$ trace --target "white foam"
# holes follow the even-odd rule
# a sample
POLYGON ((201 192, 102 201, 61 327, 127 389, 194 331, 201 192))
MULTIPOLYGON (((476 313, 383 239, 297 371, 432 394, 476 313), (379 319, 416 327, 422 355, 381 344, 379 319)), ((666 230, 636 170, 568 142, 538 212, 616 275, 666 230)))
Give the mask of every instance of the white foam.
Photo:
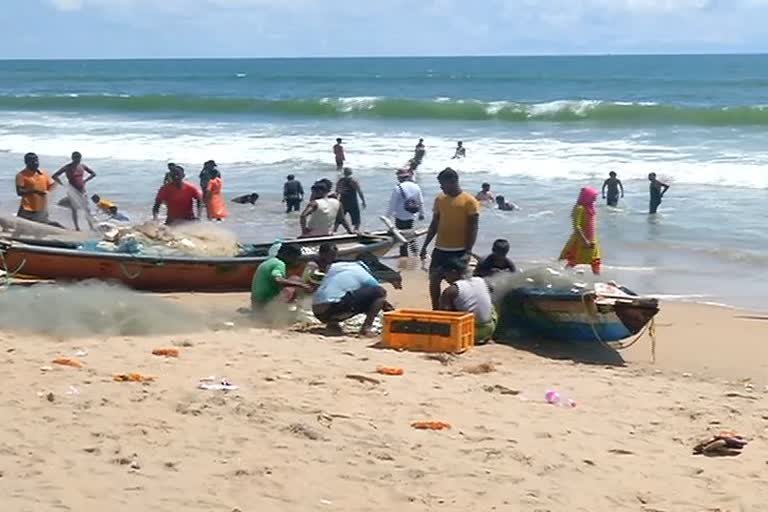
MULTIPOLYGON (((366 127, 367 132, 353 131, 347 126, 303 125, 216 121, 140 120, 81 115, 74 131, 71 116, 54 114, 0 113, 0 143, 2 150, 22 154, 32 150, 42 155, 64 158, 76 149, 93 158, 110 158, 116 160, 165 162, 172 158, 189 162, 201 162, 212 158, 221 163, 246 163, 258 166, 289 162, 299 167, 326 165, 332 161, 331 146, 338 135, 344 136, 350 166, 375 171, 400 167, 412 154, 415 141, 426 134, 398 126, 391 129, 366 127)), ((761 149, 739 152, 733 145, 703 147, 665 142, 660 137, 634 136, 613 137, 585 136, 575 140, 565 140, 551 133, 481 136, 470 126, 465 132, 450 135, 427 135, 427 157, 419 171, 420 176, 434 175, 447 165, 466 173, 488 173, 504 178, 526 177, 541 180, 570 180, 599 185, 608 171, 616 171, 623 180, 644 179, 650 171, 678 184, 702 184, 768 189, 768 153, 761 149), (464 138, 468 159, 451 160, 457 138, 464 138)), ((375 104, 376 97, 359 97, 345 99, 350 109, 375 104)))

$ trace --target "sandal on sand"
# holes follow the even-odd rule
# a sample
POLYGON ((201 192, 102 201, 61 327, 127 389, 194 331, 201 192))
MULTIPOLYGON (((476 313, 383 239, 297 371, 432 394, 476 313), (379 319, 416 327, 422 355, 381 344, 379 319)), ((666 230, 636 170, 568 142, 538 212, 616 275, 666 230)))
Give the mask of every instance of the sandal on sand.
POLYGON ((742 449, 747 445, 748 441, 742 436, 732 431, 722 431, 718 433, 702 439, 699 443, 694 446, 693 451, 694 454, 701 454, 709 456, 735 456, 740 454, 742 449))

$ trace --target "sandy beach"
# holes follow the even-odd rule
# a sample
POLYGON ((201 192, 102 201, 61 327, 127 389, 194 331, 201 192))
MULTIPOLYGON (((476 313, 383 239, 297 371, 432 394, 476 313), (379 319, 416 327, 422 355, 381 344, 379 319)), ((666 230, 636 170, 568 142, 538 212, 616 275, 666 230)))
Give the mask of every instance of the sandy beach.
MULTIPOLYGON (((4 511, 93 510, 217 511, 380 510, 394 506, 404 510, 647 511, 767 511, 768 413, 765 335, 767 322, 740 312, 698 305, 665 304, 658 322, 658 364, 651 365, 646 341, 619 356, 609 351, 582 353, 561 347, 488 345, 441 361, 421 354, 372 349, 369 341, 236 325, 234 329, 173 335, 66 338, 7 332, 0 333, 0 415, 0 485, 4 511), (751 440, 738 457, 714 458, 692 455, 692 445, 709 430, 734 429, 751 440), (209 376, 225 377, 240 388, 234 391, 197 390, 198 379, 209 376), (452 425, 449 431, 418 431, 409 425, 420 420, 442 420, 452 425), (549 388, 576 402, 574 408, 548 405, 542 397, 549 388), (113 373, 140 372, 156 379, 147 383, 114 382, 113 373), (82 369, 50 364, 55 357, 79 355, 82 369), (379 365, 404 368, 404 376, 390 377, 374 373, 379 365), (152 356, 153 348, 178 346, 179 358, 152 356), (370 377, 377 382, 361 382, 348 375, 370 377)), ((163 299, 194 308, 213 305, 222 312, 242 304, 246 295, 171 295, 163 299)), ((405 289, 392 297, 401 306, 423 306, 421 279, 409 275, 405 289)))

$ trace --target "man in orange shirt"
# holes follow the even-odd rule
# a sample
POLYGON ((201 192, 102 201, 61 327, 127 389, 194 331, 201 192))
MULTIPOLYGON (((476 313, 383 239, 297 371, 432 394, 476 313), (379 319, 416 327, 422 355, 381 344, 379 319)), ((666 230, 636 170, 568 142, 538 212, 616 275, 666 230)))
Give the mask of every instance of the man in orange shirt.
POLYGON ((180 166, 176 166, 169 172, 171 181, 163 185, 158 191, 153 209, 153 218, 157 220, 161 205, 166 203, 167 211, 165 224, 169 225, 182 222, 199 220, 201 213, 202 194, 199 188, 193 184, 185 180, 185 170, 180 166))
POLYGON ((457 172, 449 167, 438 174, 438 179, 442 192, 435 198, 432 220, 421 253, 421 259, 426 260, 427 248, 433 239, 437 237, 431 260, 429 272, 429 282, 431 301, 434 310, 439 309, 440 290, 441 282, 445 279, 446 271, 442 266, 457 259, 468 260, 477 238, 479 223, 479 204, 475 197, 461 189, 457 172))
POLYGON ((15 181, 17 195, 21 198, 20 206, 17 213, 18 217, 32 221, 49 224, 47 202, 48 191, 52 189, 55 183, 45 170, 39 169, 39 157, 34 153, 27 153, 24 158, 26 167, 17 174, 15 181))

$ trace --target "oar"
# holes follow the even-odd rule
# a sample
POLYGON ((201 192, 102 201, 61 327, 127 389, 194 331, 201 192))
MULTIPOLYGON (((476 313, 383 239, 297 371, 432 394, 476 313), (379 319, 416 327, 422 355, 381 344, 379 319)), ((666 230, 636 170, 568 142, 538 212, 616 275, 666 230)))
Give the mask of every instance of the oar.
POLYGON ((405 237, 399 229, 397 229, 390 219, 385 216, 379 216, 380 219, 384 224, 393 236, 402 244, 407 244, 409 240, 405 237))

